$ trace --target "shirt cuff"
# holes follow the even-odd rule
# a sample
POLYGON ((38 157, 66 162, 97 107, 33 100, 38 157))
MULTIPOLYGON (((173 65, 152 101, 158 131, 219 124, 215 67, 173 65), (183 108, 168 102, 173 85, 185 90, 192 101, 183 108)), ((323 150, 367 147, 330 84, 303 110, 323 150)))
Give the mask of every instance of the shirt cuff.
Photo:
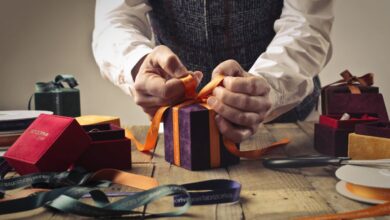
POLYGON ((124 65, 124 79, 126 83, 133 84, 134 82, 134 80, 131 73, 132 73, 132 70, 139 61, 142 58, 146 55, 152 52, 153 49, 149 47, 145 46, 139 46, 131 51, 130 53, 126 55, 124 65))

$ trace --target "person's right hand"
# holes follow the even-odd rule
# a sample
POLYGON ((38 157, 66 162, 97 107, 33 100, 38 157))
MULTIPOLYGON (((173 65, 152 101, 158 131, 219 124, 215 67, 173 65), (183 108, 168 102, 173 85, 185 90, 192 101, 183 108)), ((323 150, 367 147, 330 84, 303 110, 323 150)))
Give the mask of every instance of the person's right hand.
POLYGON ((193 73, 189 72, 179 59, 177 55, 172 52, 167 46, 156 46, 152 52, 145 57, 140 66, 137 74, 135 77, 135 83, 132 92, 135 103, 141 107, 145 113, 146 113, 152 118, 157 110, 162 106, 170 105, 178 102, 184 98, 185 94, 184 84, 178 79, 189 74, 194 74, 197 81, 199 83, 202 77, 202 73, 198 72, 193 73))

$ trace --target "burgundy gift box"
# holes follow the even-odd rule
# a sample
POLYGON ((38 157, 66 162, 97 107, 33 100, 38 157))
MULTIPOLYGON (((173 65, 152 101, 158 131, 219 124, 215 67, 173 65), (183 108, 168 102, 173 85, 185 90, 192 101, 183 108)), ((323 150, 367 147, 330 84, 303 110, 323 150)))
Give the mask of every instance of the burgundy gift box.
POLYGON ((370 116, 366 114, 350 114, 352 119, 346 120, 339 120, 341 117, 341 115, 321 115, 319 123, 315 125, 315 130, 314 145, 316 150, 321 153, 326 155, 337 156, 347 156, 348 152, 348 134, 354 132, 356 124, 358 124, 376 121, 379 119, 374 116, 370 116))
MULTIPOLYGON (((209 117, 209 110, 197 104, 193 104, 179 109, 180 152, 180 166, 186 169, 193 170, 201 170, 210 169, 210 148, 209 117)), ((173 134, 172 109, 168 109, 165 116, 164 121, 165 158, 165 160, 173 164, 174 163, 173 134)), ((220 156, 221 160, 220 167, 226 167, 226 166, 239 163, 239 158, 229 153, 224 146, 221 135, 219 135, 220 141, 220 156)))
POLYGON ((373 136, 377 137, 390 138, 390 122, 372 122, 370 123, 360 124, 356 126, 355 131, 356 134, 364 135, 373 136))
POLYGON ((328 86, 322 89, 321 95, 322 111, 322 115, 335 115, 342 114, 346 112, 350 113, 365 114, 376 114, 381 121, 388 121, 388 117, 387 112, 382 94, 379 93, 378 87, 369 86, 369 87, 354 85, 359 88, 362 94, 351 94, 351 93, 347 85, 337 85, 335 86, 328 86))
POLYGON ((90 171, 94 171, 106 168, 125 169, 131 169, 131 149, 130 140, 125 137, 125 133, 123 129, 113 124, 101 124, 97 125, 82 126, 83 128, 88 134, 91 137, 92 141, 89 147, 81 156, 74 165, 76 166, 80 166, 90 171))
POLYGON ((63 171, 67 169, 89 147, 91 140, 86 133, 73 118, 53 115, 41 114, 26 130, 8 150, 4 155, 4 157, 7 161, 18 173, 23 175, 31 173, 49 171, 63 171))

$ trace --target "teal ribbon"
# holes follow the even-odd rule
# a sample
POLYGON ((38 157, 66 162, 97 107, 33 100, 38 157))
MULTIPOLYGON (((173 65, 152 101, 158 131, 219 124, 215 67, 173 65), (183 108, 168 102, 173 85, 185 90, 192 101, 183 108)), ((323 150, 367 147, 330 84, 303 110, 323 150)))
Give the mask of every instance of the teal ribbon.
MULTIPOLYGON (((168 217, 179 216, 186 212, 191 205, 201 205, 233 202, 237 202, 240 196, 241 186, 238 182, 230 180, 219 179, 190 183, 182 185, 165 185, 156 187, 145 191, 120 195, 125 197, 115 202, 110 202, 107 195, 99 189, 106 187, 112 182, 108 181, 89 182, 88 179, 91 174, 80 168, 69 171, 57 172, 36 173, 8 179, 0 179, 0 196, 3 197, 7 190, 13 190, 19 188, 31 187, 48 188, 53 190, 42 192, 38 192, 26 197, 12 200, 8 200, 0 202, 0 214, 7 214, 35 209, 40 207, 44 207, 67 213, 90 217, 120 217, 126 215, 142 214, 147 217, 168 217), (159 213, 143 213, 133 210, 139 207, 149 204, 165 196, 173 196, 174 211, 159 213), (91 197, 94 202, 92 205, 85 203, 79 200, 86 197, 91 197)), ((3 176, 9 169, 5 166, 3 176)), ((0 163, 2 159, 0 156, 0 163)))
POLYGON ((151 217, 171 217, 181 215, 187 211, 191 204, 190 195, 183 186, 177 185, 163 185, 152 189, 130 195, 111 203, 105 193, 97 188, 83 187, 78 187, 80 186, 59 188, 46 192, 40 192, 27 197, 1 202, 0 209, 0 214, 7 214, 35 209, 43 206, 47 208, 54 209, 58 211, 90 217, 117 217, 125 215, 142 214, 134 209, 149 204, 165 196, 174 196, 176 195, 185 196, 186 202, 184 205, 172 211, 160 213, 146 213, 146 216, 151 217), (90 194, 95 204, 93 205, 85 203, 79 200, 86 194, 90 194))

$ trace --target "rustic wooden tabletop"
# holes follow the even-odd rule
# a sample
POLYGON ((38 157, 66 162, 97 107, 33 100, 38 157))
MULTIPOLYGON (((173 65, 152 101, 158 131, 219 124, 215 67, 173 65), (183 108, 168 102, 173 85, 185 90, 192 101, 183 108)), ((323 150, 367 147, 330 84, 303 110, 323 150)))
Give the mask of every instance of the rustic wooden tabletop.
MULTIPOLYGON (((139 153, 133 146, 132 154, 133 168, 131 172, 154 177, 162 184, 177 184, 219 178, 238 180, 242 185, 241 198, 239 203, 201 206, 192 206, 186 214, 176 219, 290 219, 294 217, 307 216, 356 210, 368 207, 368 205, 353 201, 338 194, 335 190, 335 185, 338 180, 334 176, 335 168, 329 167, 275 170, 265 169, 260 161, 241 160, 240 164, 226 168, 216 169, 205 171, 189 171, 169 164, 164 159, 163 137, 160 137, 157 148, 150 154, 139 153)), ((245 150, 263 147, 268 145, 277 140, 285 137, 290 138, 291 144, 275 150, 268 156, 293 156, 317 154, 313 148, 314 127, 313 123, 304 123, 271 124, 261 127, 255 135, 241 144, 241 149, 245 150)), ((0 216, 0 219, 16 218, 41 219, 84 219, 81 217, 68 214, 54 214, 41 208, 36 210, 17 214, 0 216)), ((164 212, 172 208, 172 200, 163 199, 138 210, 146 213, 164 212)), ((130 128, 139 140, 144 140, 148 126, 135 126, 130 128)), ((109 188, 108 191, 114 191, 135 190, 116 185, 109 188)), ((381 217, 375 219, 390 219, 390 217, 381 217)), ((142 214, 136 218, 142 219, 142 214)))

